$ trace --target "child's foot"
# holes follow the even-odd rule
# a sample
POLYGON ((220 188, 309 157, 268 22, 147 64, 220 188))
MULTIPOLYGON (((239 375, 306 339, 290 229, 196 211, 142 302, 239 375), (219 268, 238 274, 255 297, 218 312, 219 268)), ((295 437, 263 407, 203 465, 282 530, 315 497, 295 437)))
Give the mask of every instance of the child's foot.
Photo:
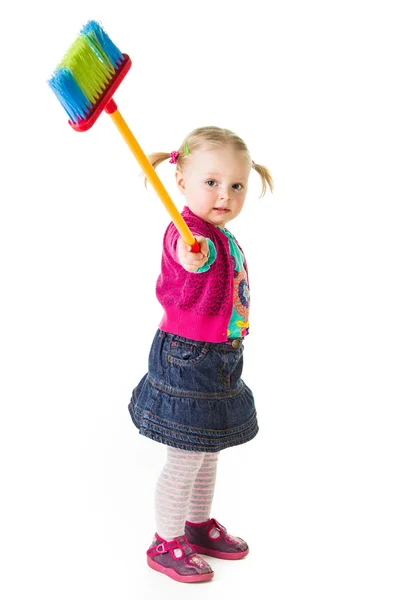
POLYGON ((229 535, 226 529, 215 519, 212 518, 207 521, 202 523, 193 523, 186 520, 185 531, 186 537, 190 545, 195 552, 219 558, 231 560, 240 559, 244 557, 248 554, 249 550, 247 543, 240 538, 229 535))
POLYGON ((203 559, 197 555, 184 535, 169 542, 166 541, 156 534, 151 545, 147 552, 147 562, 150 567, 180 582, 198 582, 210 580, 214 575, 211 566, 203 559))

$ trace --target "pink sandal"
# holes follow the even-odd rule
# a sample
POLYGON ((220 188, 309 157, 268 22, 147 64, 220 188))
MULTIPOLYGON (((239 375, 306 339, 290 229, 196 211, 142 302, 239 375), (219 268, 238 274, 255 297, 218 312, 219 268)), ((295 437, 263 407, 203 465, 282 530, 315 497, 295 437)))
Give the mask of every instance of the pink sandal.
POLYGON ((234 560, 243 558, 248 554, 249 550, 247 543, 240 538, 229 535, 226 529, 215 519, 212 518, 207 521, 202 523, 195 523, 186 521, 185 530, 186 537, 191 547, 196 552, 218 558, 230 560, 234 560), (218 534, 215 537, 210 534, 218 534))
POLYGON ((155 570, 165 574, 175 580, 188 583, 206 581, 212 579, 215 574, 209 564, 196 553, 188 542, 185 536, 181 536, 173 540, 168 542, 156 534, 151 545, 147 552, 147 562, 150 567, 155 570))

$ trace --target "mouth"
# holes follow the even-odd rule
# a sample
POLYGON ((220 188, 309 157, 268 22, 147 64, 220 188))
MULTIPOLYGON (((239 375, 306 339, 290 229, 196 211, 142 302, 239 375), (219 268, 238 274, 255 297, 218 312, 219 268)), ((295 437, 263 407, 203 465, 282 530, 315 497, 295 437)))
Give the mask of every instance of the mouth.
POLYGON ((213 208, 213 212, 214 211, 218 214, 225 214, 231 211, 229 210, 231 209, 223 208, 213 208))

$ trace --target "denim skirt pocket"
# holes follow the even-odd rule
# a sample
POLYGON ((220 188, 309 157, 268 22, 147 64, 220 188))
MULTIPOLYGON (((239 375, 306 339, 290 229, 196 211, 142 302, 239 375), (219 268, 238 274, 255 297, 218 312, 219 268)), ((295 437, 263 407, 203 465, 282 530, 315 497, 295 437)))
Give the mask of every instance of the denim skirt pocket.
POLYGON ((167 354, 167 360, 173 363, 183 366, 189 366, 197 364, 204 360, 209 350, 210 344, 206 342, 199 342, 190 340, 186 338, 182 338, 178 336, 173 336, 169 342, 169 346, 167 354))

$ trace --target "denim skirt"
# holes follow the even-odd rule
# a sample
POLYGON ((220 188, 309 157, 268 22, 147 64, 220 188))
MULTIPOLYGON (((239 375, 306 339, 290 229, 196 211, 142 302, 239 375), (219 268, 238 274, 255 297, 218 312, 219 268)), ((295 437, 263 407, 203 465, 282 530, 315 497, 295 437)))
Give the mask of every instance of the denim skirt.
POLYGON ((155 336, 150 350, 148 372, 134 389, 128 408, 133 422, 141 434, 161 443, 184 450, 202 452, 217 452, 226 448, 244 443, 254 438, 258 431, 258 426, 253 394, 241 378, 243 363, 244 342, 228 343, 216 343, 196 341, 158 330, 155 336))

